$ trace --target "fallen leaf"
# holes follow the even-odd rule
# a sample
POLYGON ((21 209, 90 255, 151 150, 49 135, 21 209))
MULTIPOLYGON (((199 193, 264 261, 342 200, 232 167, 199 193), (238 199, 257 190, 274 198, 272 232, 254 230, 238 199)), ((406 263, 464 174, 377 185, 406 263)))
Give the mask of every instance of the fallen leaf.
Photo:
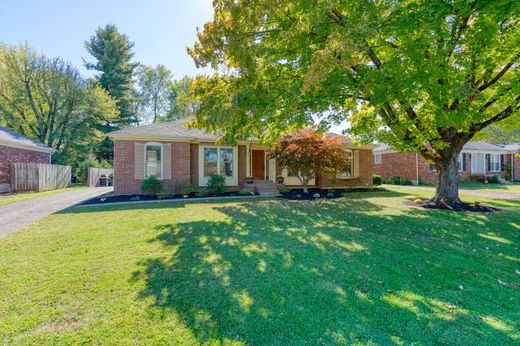
POLYGON ((464 286, 460 285, 457 287, 462 290, 464 289, 464 286))
POLYGON ((458 307, 455 305, 448 304, 447 303, 446 308, 450 309, 454 309, 458 307))

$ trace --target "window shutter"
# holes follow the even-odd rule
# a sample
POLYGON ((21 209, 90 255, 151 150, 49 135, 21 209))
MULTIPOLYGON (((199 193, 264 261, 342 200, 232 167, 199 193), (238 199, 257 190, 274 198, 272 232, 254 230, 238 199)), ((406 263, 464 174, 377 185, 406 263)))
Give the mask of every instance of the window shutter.
POLYGON ((485 156, 487 163, 487 170, 488 172, 491 171, 491 158, 490 154, 486 154, 485 156))
POLYGON ((359 150, 355 150, 354 152, 353 150, 353 178, 358 178, 359 176, 359 150))
POLYGON ((500 165, 501 169, 503 168, 504 164, 504 154, 500 154, 500 165))
POLYGON ((462 170, 465 171, 467 170, 467 164, 466 159, 467 161, 466 153, 462 153, 462 170))
POLYGON ((171 143, 168 143, 163 145, 163 156, 162 163, 163 175, 163 179, 171 179, 171 143))
POLYGON ((145 157, 144 148, 144 144, 135 142, 134 159, 134 178, 137 179, 144 179, 144 155, 145 157))

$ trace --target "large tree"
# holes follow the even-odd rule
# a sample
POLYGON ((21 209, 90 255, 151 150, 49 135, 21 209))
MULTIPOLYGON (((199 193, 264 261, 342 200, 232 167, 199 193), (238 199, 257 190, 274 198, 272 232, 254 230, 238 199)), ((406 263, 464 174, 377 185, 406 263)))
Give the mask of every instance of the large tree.
POLYGON ((137 73, 138 95, 139 99, 140 111, 139 120, 146 122, 151 122, 155 123, 158 119, 163 118, 168 110, 169 100, 169 93, 172 75, 171 71, 165 65, 158 65, 155 67, 143 65, 138 68, 137 73))
POLYGON ((460 203, 458 193, 457 157, 463 145, 483 128, 507 118, 519 116, 519 80, 520 32, 519 27, 520 1, 490 0, 369 1, 365 0, 289 1, 252 0, 248 1, 214 1, 214 20, 206 24, 198 36, 198 41, 189 51, 198 66, 210 66, 221 71, 208 78, 198 78, 195 89, 198 99, 196 125, 225 132, 228 138, 256 136, 269 140, 295 128, 305 126, 315 115, 322 115, 328 122, 350 121, 352 134, 364 141, 379 140, 401 150, 416 150, 436 164, 439 177, 435 200, 450 203, 460 203))
POLYGON ((182 79, 172 81, 169 85, 168 94, 168 108, 164 120, 170 120, 181 119, 189 117, 195 112, 195 101, 193 95, 190 90, 194 78, 185 75, 182 79))
POLYGON ((115 119, 118 114, 115 103, 105 90, 84 80, 71 64, 60 59, 51 59, 37 53, 26 45, 12 47, 5 47, 0 50, 0 124, 56 149, 55 159, 64 163, 74 162, 88 149, 102 141, 104 135, 95 129, 96 125, 115 119))
MULTIPOLYGON (((84 43, 85 47, 89 53, 95 58, 95 62, 85 62, 85 68, 99 72, 95 77, 99 85, 104 89, 116 100, 120 117, 97 127, 102 131, 106 133, 123 126, 137 123, 136 105, 137 101, 135 97, 134 83, 133 79, 135 70, 139 64, 132 61, 134 54, 132 50, 134 45, 125 34, 120 33, 115 25, 107 25, 104 27, 99 27, 94 36, 84 43)), ((107 137, 96 149, 97 155, 107 159, 112 159, 112 143, 107 137)))

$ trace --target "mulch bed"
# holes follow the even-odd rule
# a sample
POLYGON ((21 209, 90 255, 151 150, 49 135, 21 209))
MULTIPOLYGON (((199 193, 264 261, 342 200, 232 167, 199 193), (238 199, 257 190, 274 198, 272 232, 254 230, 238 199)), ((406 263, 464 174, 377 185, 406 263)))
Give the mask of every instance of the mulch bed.
MULTIPOLYGON (((185 199, 184 195, 176 194, 171 197, 165 198, 160 198, 156 195, 152 194, 144 194, 122 195, 113 195, 96 197, 88 200, 82 203, 84 205, 92 205, 112 203, 123 202, 153 201, 160 200, 160 201, 179 200, 179 199, 186 200, 198 199, 202 198, 215 197, 224 197, 243 196, 245 195, 240 195, 236 192, 227 192, 222 194, 216 195, 211 194, 207 196, 198 196, 194 194, 190 194, 185 199)), ((258 195, 257 193, 254 195, 258 195)))
POLYGON ((332 199, 342 197, 343 193, 360 192, 374 192, 387 191, 382 188, 363 188, 341 189, 331 189, 309 188, 308 193, 304 193, 302 189, 292 189, 288 192, 282 193, 282 198, 293 200, 305 200, 328 199, 332 199))
POLYGON ((425 199, 421 199, 421 202, 409 201, 405 203, 411 205, 412 205, 429 209, 435 209, 451 211, 462 212, 480 212, 484 213, 489 212, 496 212, 502 209, 478 203, 459 203, 451 205, 435 202, 431 200, 425 199))

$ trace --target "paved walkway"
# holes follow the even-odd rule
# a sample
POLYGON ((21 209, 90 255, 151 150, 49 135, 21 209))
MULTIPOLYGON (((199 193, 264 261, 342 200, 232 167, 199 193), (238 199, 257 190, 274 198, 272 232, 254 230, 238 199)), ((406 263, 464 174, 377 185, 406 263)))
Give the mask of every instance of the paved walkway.
MULTIPOLYGON (((497 199, 520 199, 520 194, 518 193, 511 192, 491 191, 487 191, 467 189, 459 189, 459 193, 462 194, 473 195, 497 199)), ((385 186, 392 187, 407 188, 411 189, 435 191, 435 187, 423 186, 413 186, 391 185, 387 185, 385 186)))
POLYGON ((31 199, 2 206, 0 206, 0 237, 17 231, 36 222, 40 219, 46 216, 72 206, 86 200, 106 193, 112 191, 112 187, 107 188, 84 188, 65 192, 31 199))

